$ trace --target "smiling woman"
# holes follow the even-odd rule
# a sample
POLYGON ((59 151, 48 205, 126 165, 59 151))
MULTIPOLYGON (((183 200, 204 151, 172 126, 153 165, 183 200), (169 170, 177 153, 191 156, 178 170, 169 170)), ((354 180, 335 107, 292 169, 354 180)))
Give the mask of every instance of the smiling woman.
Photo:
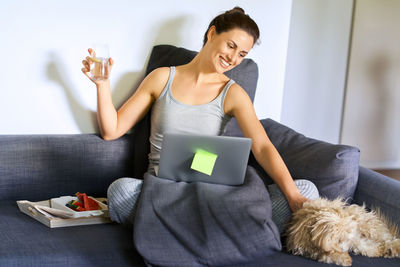
POLYGON ((222 73, 231 69, 240 64, 242 60, 248 53, 253 46, 254 42, 252 36, 246 32, 242 30, 237 28, 218 34, 215 26, 212 26, 208 31, 207 35, 209 40, 203 48, 206 51, 210 53, 211 57, 215 58, 217 61, 218 68, 215 69, 216 72, 222 73))
MULTIPOLYGON (((277 198, 272 200, 273 207, 276 207, 275 222, 283 225, 290 215, 290 210, 298 210, 307 199, 317 197, 319 193, 311 182, 303 181, 301 187, 294 182, 285 164, 272 143, 256 115, 251 99, 241 86, 224 74, 239 65, 259 39, 259 30, 257 24, 238 6, 214 18, 209 25, 204 37, 204 44, 200 52, 188 63, 184 65, 158 68, 151 72, 143 81, 135 92, 117 112, 113 105, 111 97, 109 79, 95 81, 89 74, 90 64, 95 51, 89 49, 90 56, 83 60, 83 72, 97 85, 98 107, 98 120, 103 138, 107 140, 116 139, 123 135, 151 110, 150 146, 148 175, 156 175, 159 163, 162 143, 165 132, 210 135, 222 135, 229 120, 234 116, 244 136, 252 139, 252 151, 257 161, 276 183, 278 187, 270 189, 271 193, 281 190, 283 194, 271 194, 277 198)), ((150 190, 140 179, 124 178, 116 181, 110 185, 108 192, 109 210, 112 219, 118 222, 132 222, 138 195, 150 190)), ((110 69, 114 63, 110 58, 110 69)), ((181 210, 182 214, 186 214, 187 210, 181 210)), ((261 190, 266 190, 264 185, 261 190)))
MULTIPOLYGON (((247 15, 245 13, 243 9, 239 7, 236 7, 214 18, 210 23, 206 32, 205 33, 203 43, 203 50, 212 54, 220 52, 221 53, 217 58, 218 64, 222 68, 221 72, 227 71, 233 68, 240 63, 243 58, 247 55, 250 50, 259 39, 259 30, 257 24, 247 15)), ((216 71, 218 72, 218 67, 216 71)))

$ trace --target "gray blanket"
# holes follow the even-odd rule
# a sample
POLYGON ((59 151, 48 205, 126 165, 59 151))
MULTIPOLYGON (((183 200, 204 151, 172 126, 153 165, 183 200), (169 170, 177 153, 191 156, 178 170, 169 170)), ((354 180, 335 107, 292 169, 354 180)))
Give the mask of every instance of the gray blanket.
POLYGON ((134 244, 139 252, 149 264, 160 266, 215 266, 233 264, 252 261, 257 258, 263 257, 281 249, 281 245, 278 230, 271 218, 271 201, 263 182, 254 169, 249 166, 247 170, 244 184, 240 186, 230 186, 210 184, 197 182, 193 183, 177 182, 156 177, 148 173, 145 174, 143 187, 139 201, 134 223, 134 244))

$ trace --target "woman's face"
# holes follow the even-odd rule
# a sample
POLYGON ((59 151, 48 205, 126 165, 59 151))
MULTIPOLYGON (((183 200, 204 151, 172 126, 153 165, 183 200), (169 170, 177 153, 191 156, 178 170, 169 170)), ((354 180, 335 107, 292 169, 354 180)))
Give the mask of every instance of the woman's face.
POLYGON ((253 46, 253 37, 245 31, 237 28, 218 34, 217 33, 214 26, 209 29, 208 35, 208 40, 206 45, 208 45, 212 63, 215 67, 215 70, 219 73, 223 73, 230 70, 239 65, 245 56, 246 56, 253 46))

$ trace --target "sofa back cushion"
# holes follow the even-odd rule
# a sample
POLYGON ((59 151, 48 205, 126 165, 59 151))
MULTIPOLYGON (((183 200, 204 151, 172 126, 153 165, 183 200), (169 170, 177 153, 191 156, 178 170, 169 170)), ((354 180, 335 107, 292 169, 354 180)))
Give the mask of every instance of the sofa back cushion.
POLYGON ((79 134, 75 135, 6 135, 0 136, 0 200, 20 200, 24 199, 32 201, 43 200, 64 195, 74 195, 77 191, 88 193, 89 195, 105 197, 109 184, 117 178, 133 175, 134 160, 133 155, 134 142, 133 135, 127 135, 115 141, 105 141, 99 136, 92 134, 79 134))
MULTIPOLYGON (((159 45, 154 46, 146 69, 146 75, 155 69, 162 67, 177 66, 189 63, 197 54, 197 52, 182 48, 177 47, 170 45, 159 45)), ((136 148, 135 155, 135 161, 137 168, 135 166, 135 173, 136 177, 143 177, 143 174, 147 171, 148 160, 147 156, 149 152, 150 121, 150 111, 133 129, 139 144, 136 148)), ((254 101, 258 78, 258 65, 251 59, 246 58, 241 62, 242 63, 224 74, 236 81, 249 95, 252 101, 254 101)), ((242 136, 241 130, 239 128, 235 119, 233 118, 228 124, 224 135, 231 136, 242 136)))
MULTIPOLYGON (((331 199, 339 197, 350 200, 352 199, 357 185, 358 179, 360 152, 358 148, 345 145, 338 145, 332 144, 307 137, 271 119, 263 119, 261 122, 271 141, 277 149, 284 161, 294 179, 306 179, 312 181, 317 187, 321 196, 331 199)), ((273 183, 273 181, 256 161, 254 157, 251 157, 248 163, 256 168, 267 184, 273 183)))

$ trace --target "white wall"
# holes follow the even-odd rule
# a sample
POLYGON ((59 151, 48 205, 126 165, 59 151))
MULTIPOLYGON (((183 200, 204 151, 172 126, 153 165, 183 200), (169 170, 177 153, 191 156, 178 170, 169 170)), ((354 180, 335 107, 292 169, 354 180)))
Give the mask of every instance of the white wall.
POLYGON ((361 164, 370 168, 400 168, 400 33, 399 29, 400 21, 400 0, 363 0, 356 3, 353 38, 351 52, 344 118, 342 142, 356 145, 361 151, 361 164))
POLYGON ((292 10, 285 80, 281 122, 298 131, 310 137, 338 144, 340 133, 344 90, 345 86, 346 70, 351 24, 353 1, 345 0, 294 0, 292 10))
POLYGON ((0 134, 56 134, 89 133, 98 132, 95 116, 96 106, 96 92, 94 86, 81 72, 81 61, 86 55, 86 49, 95 43, 109 43, 112 56, 116 62, 112 74, 112 86, 114 102, 117 108, 129 97, 142 76, 152 46, 158 44, 171 44, 195 50, 201 49, 203 35, 211 19, 220 13, 237 5, 242 6, 257 22, 261 31, 261 45, 254 48, 248 56, 258 62, 260 74, 255 103, 255 107, 259 118, 271 117, 279 121, 281 109, 291 6, 292 0, 277 1, 271 0, 247 1, 214 1, 210 0, 196 1, 175 0, 169 1, 110 1, 106 0, 90 1, 53 1, 49 0, 33 1, 17 1, 7 0, 0 2, 1 52, 0 76, 2 83, 0 87, 0 134))

